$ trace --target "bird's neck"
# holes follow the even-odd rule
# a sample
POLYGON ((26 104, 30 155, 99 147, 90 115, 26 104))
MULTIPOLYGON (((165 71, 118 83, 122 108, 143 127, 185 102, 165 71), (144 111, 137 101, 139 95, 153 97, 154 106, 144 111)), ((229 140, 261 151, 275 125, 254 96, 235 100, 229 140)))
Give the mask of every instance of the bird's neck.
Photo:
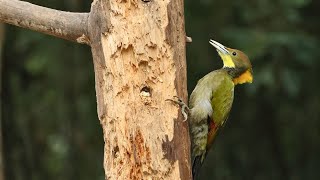
POLYGON ((239 84, 248 83, 252 83, 252 75, 250 71, 245 69, 239 68, 233 68, 225 67, 223 68, 228 74, 229 75, 230 75, 235 85, 239 84))
POLYGON ((225 70, 232 78, 232 79, 240 77, 242 73, 243 74, 245 71, 245 69, 237 68, 224 67, 223 70, 225 70))

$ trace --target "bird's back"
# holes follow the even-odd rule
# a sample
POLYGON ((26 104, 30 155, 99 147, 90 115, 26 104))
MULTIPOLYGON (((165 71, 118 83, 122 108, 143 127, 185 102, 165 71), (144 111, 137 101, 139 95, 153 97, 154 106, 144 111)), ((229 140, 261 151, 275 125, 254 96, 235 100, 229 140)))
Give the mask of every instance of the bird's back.
POLYGON ((220 114, 221 112, 216 113, 217 110, 221 108, 225 109, 225 107, 233 102, 226 102, 230 99, 234 100, 233 99, 233 93, 234 85, 231 78, 226 71, 220 69, 211 72, 199 80, 197 84, 190 97, 189 106, 191 110, 190 114, 191 118, 191 123, 197 123, 202 120, 207 119, 207 116, 210 116, 222 118, 220 114))
POLYGON ((190 97, 189 105, 190 109, 190 123, 192 139, 192 155, 194 163, 193 164, 193 171, 200 168, 207 151, 212 144, 218 130, 223 124, 227 118, 231 108, 233 100, 234 83, 228 73, 222 69, 213 71, 202 78, 198 82, 190 97))

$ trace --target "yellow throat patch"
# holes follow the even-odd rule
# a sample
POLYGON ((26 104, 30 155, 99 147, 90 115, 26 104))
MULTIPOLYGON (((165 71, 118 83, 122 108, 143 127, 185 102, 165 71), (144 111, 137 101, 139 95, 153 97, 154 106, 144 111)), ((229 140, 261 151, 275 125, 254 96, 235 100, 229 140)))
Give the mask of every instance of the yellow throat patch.
POLYGON ((218 53, 220 56, 223 62, 223 67, 225 67, 234 68, 235 66, 234 62, 232 60, 231 56, 227 54, 224 54, 219 51, 218 52, 218 53))

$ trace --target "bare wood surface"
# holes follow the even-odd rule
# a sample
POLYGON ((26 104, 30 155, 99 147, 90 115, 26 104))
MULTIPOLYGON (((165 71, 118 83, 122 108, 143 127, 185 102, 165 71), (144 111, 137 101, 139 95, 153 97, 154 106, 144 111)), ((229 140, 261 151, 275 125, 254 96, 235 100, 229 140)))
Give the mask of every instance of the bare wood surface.
POLYGON ((135 0, 121 1, 95 0, 93 1, 90 13, 76 13, 64 12, 33 5, 29 3, 16 0, 0 0, 0 21, 41 32, 73 41, 90 44, 94 61, 98 116, 104 132, 104 165, 106 179, 170 179, 175 180, 180 179, 187 180, 191 179, 190 164, 190 143, 187 123, 183 121, 179 108, 166 100, 175 96, 179 96, 187 102, 185 49, 186 41, 184 26, 183 0, 149 1, 139 1, 135 0))
POLYGON ((78 43, 89 44, 88 32, 87 30, 88 26, 87 21, 89 13, 77 13, 60 11, 48 8, 43 7, 26 2, 17 0, 0 0, 0 22, 8 23, 17 26, 47 34, 68 40, 78 42, 78 43))
MULTIPOLYGON (((168 5, 167 8, 168 25, 166 27, 165 32, 166 36, 166 40, 172 49, 173 56, 172 58, 174 62, 176 70, 174 84, 175 82, 175 89, 177 92, 177 96, 181 98, 186 102, 188 102, 187 96, 188 96, 187 88, 186 55, 186 38, 184 16, 184 0, 171 0, 168 5)), ((185 180, 192 179, 191 171, 190 154, 190 142, 188 122, 183 122, 182 112, 178 112, 178 120, 175 121, 174 126, 174 135, 172 140, 170 143, 172 147, 172 151, 171 158, 173 157, 178 163, 179 171, 179 175, 180 179, 185 180)))
POLYGON ((89 29, 94 62, 99 121, 103 127, 105 145, 104 150, 104 164, 106 179, 161 179, 176 180, 180 179, 191 180, 190 163, 190 143, 188 131, 188 123, 183 121, 179 108, 175 105, 165 100, 175 95, 181 97, 187 102, 185 48, 186 42, 184 26, 183 0, 153 1, 146 2, 133 0, 127 1, 111 1, 95 0, 92 5, 89 21, 89 29))

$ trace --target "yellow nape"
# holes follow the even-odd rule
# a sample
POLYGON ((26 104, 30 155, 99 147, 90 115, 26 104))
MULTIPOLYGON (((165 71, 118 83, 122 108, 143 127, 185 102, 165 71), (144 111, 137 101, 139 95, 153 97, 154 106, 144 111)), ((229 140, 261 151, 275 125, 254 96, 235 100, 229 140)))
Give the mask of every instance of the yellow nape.
POLYGON ((246 71, 238 77, 233 79, 233 81, 235 85, 238 84, 248 83, 252 83, 253 79, 252 72, 251 74, 250 70, 248 70, 246 71))
POLYGON ((222 67, 226 67, 233 68, 235 67, 235 65, 230 55, 228 54, 224 54, 219 51, 218 52, 219 55, 223 61, 224 66, 222 67))

